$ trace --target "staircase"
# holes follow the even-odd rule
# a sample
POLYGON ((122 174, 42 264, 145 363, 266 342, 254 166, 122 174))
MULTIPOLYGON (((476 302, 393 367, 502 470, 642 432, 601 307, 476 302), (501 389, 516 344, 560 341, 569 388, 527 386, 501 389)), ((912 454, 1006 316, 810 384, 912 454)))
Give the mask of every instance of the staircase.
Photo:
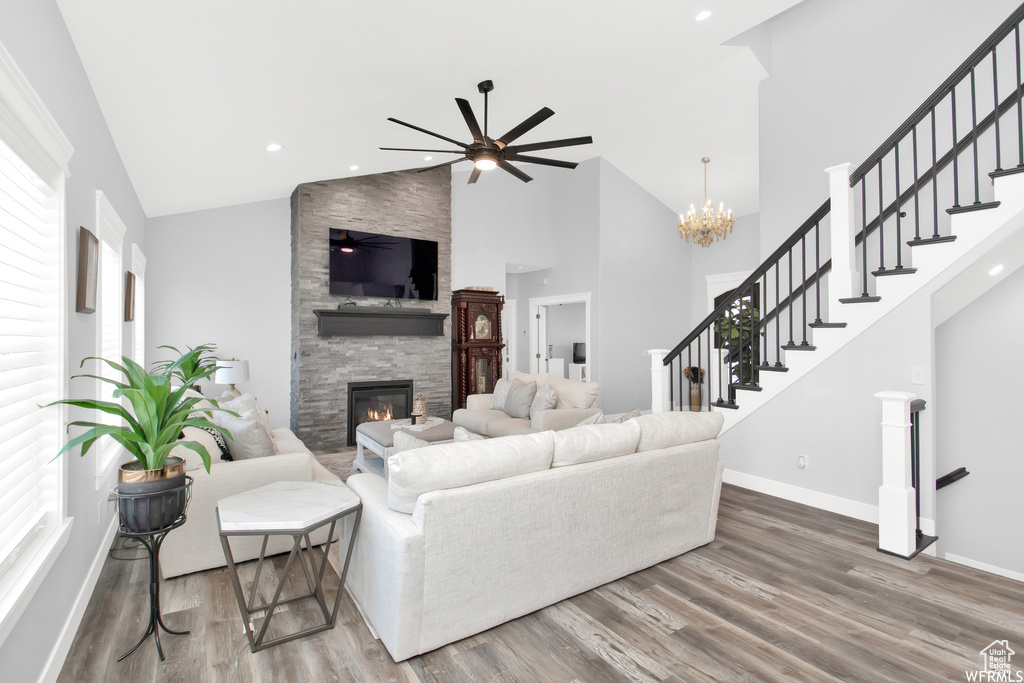
POLYGON ((849 163, 829 169, 831 196, 725 300, 672 350, 654 359, 654 410, 723 410, 726 431, 760 408, 922 289, 937 290, 1024 227, 1024 96, 1021 35, 1022 5, 867 159, 852 172, 849 163))

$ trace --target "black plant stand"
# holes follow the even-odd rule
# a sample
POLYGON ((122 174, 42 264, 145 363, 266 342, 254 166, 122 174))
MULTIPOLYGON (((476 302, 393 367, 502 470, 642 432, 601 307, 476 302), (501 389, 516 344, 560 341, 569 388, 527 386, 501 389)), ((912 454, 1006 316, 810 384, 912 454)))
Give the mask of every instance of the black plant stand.
MULTIPOLYGON (((116 660, 120 662, 136 651, 152 633, 161 662, 165 660, 160 641, 159 628, 172 635, 187 635, 189 631, 178 632, 170 629, 163 623, 160 609, 159 586, 160 577, 159 568, 159 550, 167 534, 185 523, 187 518, 184 512, 169 526, 142 532, 134 532, 127 528, 122 518, 119 532, 122 537, 139 539, 148 551, 150 570, 150 617, 147 630, 136 644, 116 660)), ((193 478, 187 477, 187 483, 182 487, 189 498, 193 478)), ((132 498, 136 499, 148 497, 135 495, 127 496, 119 494, 119 498, 132 498)), ((165 491, 152 495, 165 495, 165 491)))

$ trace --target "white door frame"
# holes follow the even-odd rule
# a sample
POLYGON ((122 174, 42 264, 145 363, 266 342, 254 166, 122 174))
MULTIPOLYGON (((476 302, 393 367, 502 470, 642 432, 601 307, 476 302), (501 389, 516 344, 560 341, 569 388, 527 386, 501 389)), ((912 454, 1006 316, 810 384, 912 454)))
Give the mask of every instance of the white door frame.
POLYGON ((517 340, 518 336, 517 317, 517 301, 514 299, 510 300, 506 300, 503 310, 504 315, 503 326, 505 348, 504 349, 504 360, 503 377, 510 377, 511 373, 517 369, 517 340))
POLYGON ((530 368, 532 373, 537 374, 543 372, 540 363, 541 336, 545 340, 542 344, 546 344, 546 307, 552 305, 583 303, 585 307, 585 341, 587 352, 586 361, 584 365, 584 376, 589 379, 593 376, 591 370, 592 357, 591 330, 591 292, 586 292, 545 297, 529 297, 530 333, 530 368))

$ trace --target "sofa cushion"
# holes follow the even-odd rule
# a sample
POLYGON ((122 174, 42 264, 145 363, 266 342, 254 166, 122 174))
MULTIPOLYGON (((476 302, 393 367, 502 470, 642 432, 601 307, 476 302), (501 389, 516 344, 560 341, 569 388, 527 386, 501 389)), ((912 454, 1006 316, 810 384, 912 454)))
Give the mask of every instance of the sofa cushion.
POLYGON ((530 409, 537 391, 537 385, 535 381, 524 382, 517 378, 510 381, 508 393, 504 407, 504 411, 509 417, 523 419, 528 419, 530 416, 530 409))
POLYGON ((616 457, 636 452, 640 437, 640 427, 634 420, 620 424, 596 424, 553 432, 554 443, 553 468, 616 457))
POLYGON ((456 488, 548 469, 553 456, 553 436, 549 431, 535 434, 457 443, 438 444, 393 455, 388 460, 388 508, 411 515, 420 495, 430 491, 456 488))
POLYGON ((554 390, 548 386, 538 387, 536 394, 530 407, 530 417, 532 418, 534 414, 540 411, 553 409, 557 405, 558 397, 554 390))
POLYGON ((524 383, 535 382, 538 388, 549 385, 549 379, 554 376, 544 373, 532 374, 515 371, 510 376, 509 380, 518 379, 524 383))
POLYGON ((452 420, 455 424, 463 426, 470 430, 479 434, 489 435, 487 429, 488 423, 494 420, 503 419, 509 419, 507 414, 500 410, 475 410, 459 409, 454 412, 452 420))
POLYGON ((482 440, 488 438, 483 435, 479 434, 470 431, 464 427, 455 427, 453 431, 453 440, 456 442, 463 442, 477 440, 482 440))
POLYGON ((506 416, 500 419, 491 420, 487 425, 486 435, 492 438, 536 433, 538 431, 532 427, 529 420, 513 418, 506 416))
POLYGON ((670 411, 657 414, 643 415, 632 420, 638 423, 640 428, 640 439, 637 452, 653 450, 716 438, 721 430, 725 417, 719 412, 702 412, 670 411))
POLYGON ((557 409, 574 408, 591 408, 596 405, 598 397, 599 383, 593 382, 581 382, 552 375, 547 383, 558 395, 557 409))
POLYGON ((226 440, 232 460, 240 460, 263 457, 274 455, 276 451, 270 429, 261 421, 259 410, 250 410, 236 417, 225 412, 215 411, 213 420, 215 424, 230 433, 231 437, 226 440))
POLYGON ((503 378, 497 381, 494 386, 489 407, 493 410, 504 410, 509 390, 510 380, 503 378))
POLYGON ((280 454, 303 453, 310 453, 305 444, 287 428, 276 428, 271 431, 276 453, 280 454))
POLYGON ((398 430, 393 436, 393 453, 399 453, 428 446, 429 442, 418 438, 408 433, 398 430))

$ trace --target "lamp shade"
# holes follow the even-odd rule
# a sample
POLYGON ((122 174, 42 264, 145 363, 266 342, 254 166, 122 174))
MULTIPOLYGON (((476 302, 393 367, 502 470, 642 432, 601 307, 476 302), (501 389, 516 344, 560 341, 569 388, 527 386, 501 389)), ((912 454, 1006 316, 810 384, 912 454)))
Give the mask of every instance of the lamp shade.
POLYGON ((249 381, 249 368, 247 360, 217 360, 217 368, 214 377, 214 383, 219 384, 232 384, 245 382, 249 381))

